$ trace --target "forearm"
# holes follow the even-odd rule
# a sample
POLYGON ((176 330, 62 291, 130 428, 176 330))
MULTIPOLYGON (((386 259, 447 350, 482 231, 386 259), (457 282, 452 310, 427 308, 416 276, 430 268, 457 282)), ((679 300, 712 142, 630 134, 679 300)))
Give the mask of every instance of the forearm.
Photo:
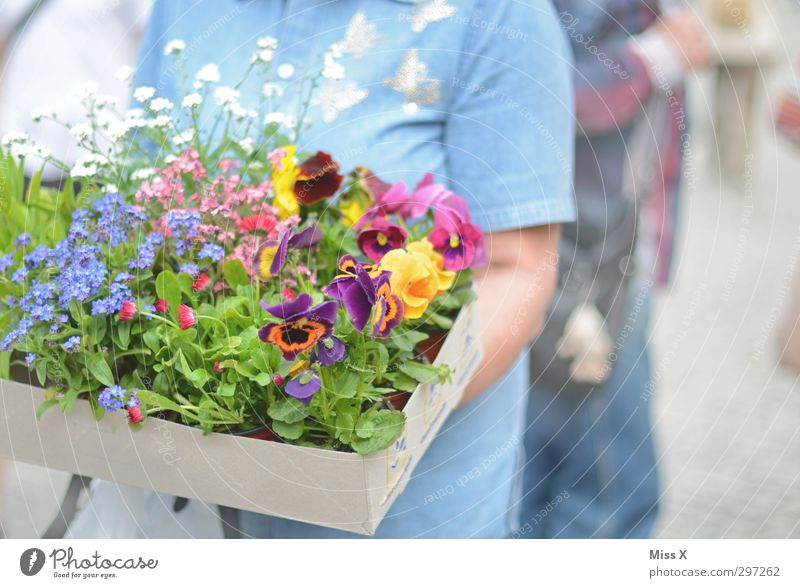
POLYGON ((481 330, 480 337, 484 353, 483 359, 476 374, 465 390, 462 404, 467 402, 501 379, 513 365, 521 353, 540 331, 549 302, 554 290, 557 276, 559 227, 555 226, 527 229, 536 233, 532 236, 519 233, 519 239, 510 233, 497 234, 488 240, 495 244, 487 249, 488 265, 476 278, 478 316, 481 330), (492 259, 492 248, 499 258, 492 259))

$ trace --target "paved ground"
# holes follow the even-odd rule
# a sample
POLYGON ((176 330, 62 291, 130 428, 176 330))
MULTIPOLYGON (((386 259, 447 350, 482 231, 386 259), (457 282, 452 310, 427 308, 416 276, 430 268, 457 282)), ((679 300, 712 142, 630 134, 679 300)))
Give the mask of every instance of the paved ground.
MULTIPOLYGON (((664 495, 659 534, 664 537, 800 537, 800 384, 796 375, 777 365, 774 339, 800 253, 800 150, 794 150, 770 134, 767 115, 761 118, 757 140, 750 146, 755 155, 743 162, 744 183, 737 187, 719 181, 713 148, 714 134, 709 125, 705 104, 710 86, 707 79, 696 87, 692 185, 684 205, 682 242, 674 283, 659 296, 653 334, 658 390, 655 403, 655 418, 659 436, 664 495)), ((31 537, 43 532, 66 485, 65 475, 23 465, 12 465, 7 469, 6 508, 0 514, 6 536, 31 537)), ((800 18, 797 14, 781 15, 787 30, 800 30, 800 18)))

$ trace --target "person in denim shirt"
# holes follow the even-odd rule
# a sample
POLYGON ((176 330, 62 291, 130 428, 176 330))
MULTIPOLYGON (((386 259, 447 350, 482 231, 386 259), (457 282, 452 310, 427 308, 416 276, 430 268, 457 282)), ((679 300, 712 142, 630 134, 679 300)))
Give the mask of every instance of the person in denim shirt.
MULTIPOLYGON (((332 117, 313 104, 308 114, 314 124, 301 132, 298 148, 329 151, 345 170, 362 164, 384 180, 415 182, 428 170, 469 202, 472 219, 487 233, 486 266, 478 272, 480 316, 485 357, 478 374, 469 385, 463 403, 450 416, 377 531, 376 537, 505 537, 515 528, 522 460, 522 435, 528 388, 526 347, 538 329, 554 286, 559 224, 575 218, 571 187, 574 131, 569 49, 550 2, 489 0, 406 1, 394 0, 252 0, 171 0, 156 2, 142 48, 136 83, 155 87, 158 95, 179 102, 183 92, 163 48, 173 38, 185 40, 186 71, 195 72, 211 61, 220 67, 223 84, 233 84, 244 74, 258 37, 271 36, 279 42, 273 61, 284 93, 271 96, 276 111, 293 112, 298 99, 293 91, 304 68, 356 23, 357 50, 342 60, 347 78, 368 94, 359 104, 332 117), (404 76, 403 70, 415 65, 421 74, 418 88, 404 76)), ((242 511, 241 524, 246 537, 348 537, 348 533, 242 511)), ((240 88, 242 105, 257 101, 264 81, 250 80, 240 88)), ((98 518, 131 516, 122 508, 98 518)))

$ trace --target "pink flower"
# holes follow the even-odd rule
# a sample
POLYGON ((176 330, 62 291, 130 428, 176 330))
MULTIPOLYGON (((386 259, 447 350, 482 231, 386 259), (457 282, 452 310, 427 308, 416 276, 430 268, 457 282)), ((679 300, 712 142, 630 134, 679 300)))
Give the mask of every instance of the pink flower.
POLYGON ((137 308, 134 302, 130 301, 124 301, 121 309, 119 312, 119 321, 129 321, 133 319, 136 314, 137 308))
POLYGON ((269 215, 261 214, 241 218, 237 224, 237 228, 244 233, 250 233, 256 231, 261 231, 268 234, 274 229, 277 223, 276 219, 269 215))
POLYGON ((167 311, 168 306, 168 302, 164 299, 157 299, 154 304, 155 309, 158 313, 162 314, 167 311))
POLYGON ((195 326, 196 322, 196 316, 192 308, 185 304, 181 304, 178 309, 179 326, 181 330, 186 330, 195 326))
POLYGON ((200 291, 206 288, 210 280, 209 276, 203 272, 195 279, 191 286, 194 291, 200 291))
POLYGON ((127 409, 128 417, 128 422, 132 424, 138 423, 142 422, 143 418, 142 412, 139 406, 134 406, 127 409))
POLYGON ((282 292, 282 296, 288 300, 293 300, 298 296, 290 289, 292 288, 286 287, 282 292))
POLYGON ((447 198, 437 208, 435 214, 435 227, 428 237, 433 246, 443 254, 445 270, 458 271, 469 267, 474 263, 482 263, 484 259, 484 244, 482 231, 470 222, 469 208, 464 200, 453 193, 449 193, 447 198))
POLYGON ((221 373, 223 370, 222 366, 220 361, 216 361, 213 366, 214 371, 218 373, 221 373))

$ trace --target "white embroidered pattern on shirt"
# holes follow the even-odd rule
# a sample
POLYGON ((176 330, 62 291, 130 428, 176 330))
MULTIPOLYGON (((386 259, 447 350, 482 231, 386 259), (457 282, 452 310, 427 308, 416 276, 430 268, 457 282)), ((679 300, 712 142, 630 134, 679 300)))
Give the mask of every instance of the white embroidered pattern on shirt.
POLYGON ((454 15, 456 11, 456 7, 447 3, 447 0, 433 0, 432 2, 418 5, 411 14, 412 31, 417 32, 422 32, 430 23, 445 19, 454 15))
POLYGON ((381 39, 381 35, 378 31, 376 25, 368 20, 363 12, 357 12, 352 18, 348 24, 344 39, 336 44, 336 48, 342 53, 349 53, 359 58, 372 49, 381 39))
POLYGON ((384 85, 403 94, 405 98, 404 109, 408 112, 415 112, 419 105, 425 105, 437 102, 441 96, 440 90, 441 80, 429 77, 427 65, 419 59, 417 48, 412 48, 406 52, 394 75, 384 80, 384 85))
POLYGON ((338 80, 329 80, 317 90, 311 104, 321 106, 323 122, 329 123, 335 120, 341 111, 352 107, 364 100, 369 93, 352 81, 338 80))

